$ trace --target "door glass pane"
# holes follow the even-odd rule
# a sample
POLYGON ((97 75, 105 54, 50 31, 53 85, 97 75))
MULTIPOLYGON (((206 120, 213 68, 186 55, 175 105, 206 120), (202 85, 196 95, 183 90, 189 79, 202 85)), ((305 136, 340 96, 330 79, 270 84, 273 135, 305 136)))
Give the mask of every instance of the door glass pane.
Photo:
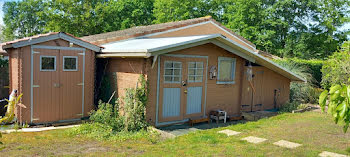
POLYGON ((172 62, 166 62, 165 64, 165 68, 172 68, 173 67, 172 62))
POLYGON ((180 82, 180 77, 174 77, 173 80, 173 82, 180 82))
POLYGON ((55 71, 56 69, 56 56, 40 56, 40 71, 55 71))
POLYGON ((203 69, 199 69, 196 71, 196 75, 203 75, 203 69))
POLYGON ((197 62, 197 68, 203 68, 203 62, 197 62))
POLYGON ((195 62, 189 62, 188 66, 189 64, 189 68, 195 68, 195 62))
POLYGON ((202 76, 198 76, 196 77, 195 78, 195 82, 202 82, 202 78, 204 78, 202 76))
POLYGON ((202 82, 203 78, 203 62, 188 62, 188 82, 202 82))
POLYGON ((181 63, 179 62, 173 62, 174 66, 172 67, 177 68, 181 68, 181 63))
POLYGON ((174 71, 174 75, 180 75, 181 70, 179 69, 175 69, 174 71))
POLYGON ((78 58, 75 56, 63 56, 63 70, 66 71, 75 71, 79 70, 77 68, 77 64, 78 58))
POLYGON ((188 74, 191 75, 195 75, 195 69, 189 69, 188 74))
POLYGON ((195 77, 193 76, 189 76, 188 78, 189 82, 194 82, 195 81, 195 77))
POLYGON ((180 83, 181 81, 181 73, 182 71, 181 66, 182 68, 181 62, 169 61, 165 61, 164 66, 164 82, 167 83, 180 83))
POLYGON ((170 76, 165 76, 164 78, 166 82, 172 82, 172 77, 170 76))
POLYGON ((172 75, 173 73, 173 69, 165 69, 165 75, 172 75))

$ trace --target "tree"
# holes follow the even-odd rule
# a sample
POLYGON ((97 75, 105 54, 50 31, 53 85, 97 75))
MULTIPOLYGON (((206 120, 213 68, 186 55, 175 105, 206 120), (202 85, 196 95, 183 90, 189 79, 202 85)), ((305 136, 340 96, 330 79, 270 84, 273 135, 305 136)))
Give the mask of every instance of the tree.
POLYGON ((154 10, 153 10, 155 18, 154 23, 162 23, 166 22, 184 20, 194 18, 202 17, 210 15, 214 17, 216 19, 220 21, 222 20, 222 14, 224 7, 226 3, 222 0, 155 0, 154 5, 154 10))
POLYGON ((22 0, 24 1, 6 2, 3 9, 5 15, 4 20, 5 26, 4 35, 8 41, 15 39, 53 31, 57 32, 60 31, 70 33, 78 37, 88 35, 119 30, 141 25, 150 25, 154 19, 153 14, 153 0, 120 0, 116 1, 112 0, 50 0, 43 1, 39 0, 22 0))
POLYGON ((282 57, 297 57, 305 59, 316 58, 323 59, 332 54, 342 42, 346 40, 346 36, 350 30, 339 31, 337 28, 347 22, 349 22, 349 11, 348 7, 350 2, 345 0, 339 0, 335 1, 327 0, 243 0, 227 0, 228 3, 224 13, 224 16, 227 21, 226 26, 235 31, 252 42, 257 45, 257 48, 282 57))
POLYGON ((55 1, 49 2, 50 6, 49 13, 48 15, 49 19, 47 30, 54 31, 62 31, 70 33, 77 36, 81 36, 113 31, 129 28, 134 26, 151 24, 153 20, 152 12, 153 8, 153 0, 119 0, 117 1, 101 0, 86 1, 82 0, 53 0, 55 1))
POLYGON ((6 41, 12 40, 17 38, 21 38, 31 36, 42 33, 45 33, 46 17, 44 13, 45 7, 47 7, 45 2, 38 0, 26 0, 22 1, 13 1, 5 2, 3 8, 4 16, 3 20, 5 25, 3 32, 5 42, 6 41))
POLYGON ((344 43, 340 50, 336 52, 331 56, 329 58, 325 63, 322 68, 321 73, 322 71, 322 86, 327 89, 332 85, 336 84, 345 85, 350 85, 350 80, 348 80, 350 77, 350 62, 349 64, 350 56, 350 41, 346 41, 348 42, 344 42, 344 43))

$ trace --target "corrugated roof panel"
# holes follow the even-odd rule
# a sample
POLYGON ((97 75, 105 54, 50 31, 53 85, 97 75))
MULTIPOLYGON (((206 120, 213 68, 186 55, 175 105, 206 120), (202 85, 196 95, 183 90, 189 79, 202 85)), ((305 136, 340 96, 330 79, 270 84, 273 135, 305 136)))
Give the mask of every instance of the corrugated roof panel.
POLYGON ((215 34, 213 35, 204 35, 196 36, 176 37, 156 38, 136 39, 126 40, 102 45, 105 49, 102 50, 103 53, 124 52, 146 52, 144 53, 155 51, 158 49, 168 47, 172 47, 181 44, 198 40, 202 40, 207 38, 211 38, 214 36, 219 36, 215 34))

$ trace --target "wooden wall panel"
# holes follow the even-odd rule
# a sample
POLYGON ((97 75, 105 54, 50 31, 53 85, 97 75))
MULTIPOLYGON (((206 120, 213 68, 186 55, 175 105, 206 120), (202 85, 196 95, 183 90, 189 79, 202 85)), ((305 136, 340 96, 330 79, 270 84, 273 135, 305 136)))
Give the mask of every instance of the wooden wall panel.
MULTIPOLYGON (((11 89, 18 89, 19 93, 23 93, 22 103, 28 108, 23 109, 21 114, 19 114, 19 110, 16 108, 16 116, 22 115, 22 121, 26 123, 30 123, 30 118, 31 110, 30 106, 31 72, 30 73, 31 67, 31 50, 30 46, 26 46, 21 48, 9 50, 10 58, 10 78, 11 76, 10 83, 11 89)), ((95 53, 90 50, 86 50, 85 71, 85 83, 84 112, 84 116, 87 116, 89 112, 93 109, 94 90, 95 58, 95 53)), ((69 42, 61 39, 54 40, 36 44, 39 45, 56 46, 60 46, 69 47, 69 42)), ((74 47, 81 47, 75 44, 74 47)))
POLYGON ((217 84, 215 79, 212 80, 208 79, 207 81, 206 114, 208 114, 211 110, 215 110, 220 109, 227 111, 229 115, 233 115, 240 114, 240 96, 241 80, 242 74, 240 69, 244 62, 244 59, 225 50, 213 44, 206 44, 204 45, 198 46, 178 51, 172 52, 170 54, 198 55, 201 56, 208 56, 208 67, 213 66, 218 67, 218 57, 227 57, 236 58, 235 84, 217 84))

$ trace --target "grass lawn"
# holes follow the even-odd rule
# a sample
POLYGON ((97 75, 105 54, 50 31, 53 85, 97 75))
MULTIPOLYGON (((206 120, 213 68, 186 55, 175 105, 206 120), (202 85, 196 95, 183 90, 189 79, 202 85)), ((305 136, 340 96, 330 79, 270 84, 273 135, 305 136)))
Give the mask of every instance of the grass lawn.
POLYGON ((17 133, 5 134, 1 140, 6 148, 0 151, 0 156, 51 156, 116 156, 128 156, 132 155, 155 156, 316 156, 323 151, 328 151, 350 155, 350 132, 343 134, 341 126, 335 125, 329 115, 316 112, 305 112, 307 113, 289 114, 284 114, 254 122, 207 130, 198 131, 172 139, 162 140, 156 136, 148 135, 129 135, 131 139, 110 141, 102 140, 97 140, 83 136, 76 136, 69 133, 70 129, 31 133, 17 133), (271 144, 282 139, 302 144, 302 146, 295 149, 282 148, 271 144), (253 144, 239 140, 247 136, 255 136, 269 139, 261 144, 253 144), (239 135, 227 137, 226 135, 217 133, 218 130, 229 129, 241 132, 239 135))

